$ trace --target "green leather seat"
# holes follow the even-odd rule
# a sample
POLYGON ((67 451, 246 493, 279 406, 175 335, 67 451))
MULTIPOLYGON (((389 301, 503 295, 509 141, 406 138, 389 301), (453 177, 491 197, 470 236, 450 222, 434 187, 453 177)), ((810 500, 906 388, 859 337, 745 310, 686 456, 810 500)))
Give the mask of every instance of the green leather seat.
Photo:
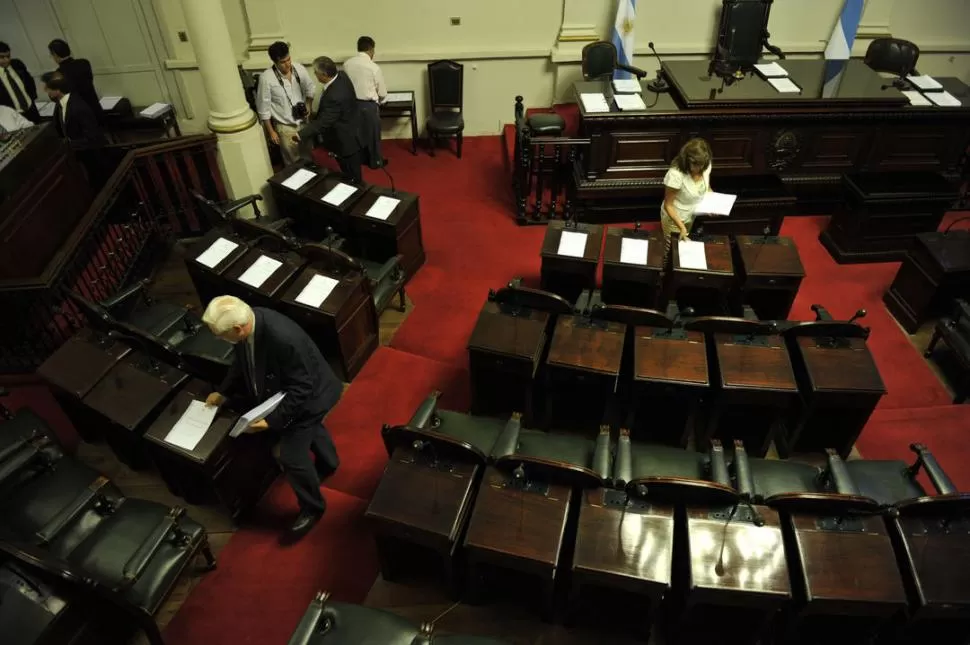
POLYGON ((565 121, 560 115, 553 113, 537 113, 528 116, 526 123, 532 135, 537 136, 561 136, 565 127, 565 121))
POLYGON ((845 467, 860 495, 874 500, 881 505, 889 506, 905 500, 921 497, 926 494, 923 488, 909 472, 910 465, 903 461, 895 460, 854 460, 845 462, 845 467))

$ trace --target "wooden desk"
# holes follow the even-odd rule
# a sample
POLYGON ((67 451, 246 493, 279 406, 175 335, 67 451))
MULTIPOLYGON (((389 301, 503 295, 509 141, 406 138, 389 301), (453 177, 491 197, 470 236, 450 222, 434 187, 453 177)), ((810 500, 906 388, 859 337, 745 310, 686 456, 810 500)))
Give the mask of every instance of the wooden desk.
POLYGON ((787 425, 787 432, 775 438, 780 454, 785 457, 792 453, 820 453, 829 448, 835 449, 843 459, 847 459, 854 444, 886 389, 864 339, 845 339, 843 346, 833 347, 820 346, 816 338, 798 337, 793 348, 797 352, 796 365, 796 377, 801 395, 801 403, 787 425))
POLYGON ((132 350, 121 342, 110 339, 105 335, 85 327, 67 341, 38 368, 38 374, 46 381, 58 403, 67 415, 81 439, 88 442, 96 442, 103 437, 101 428, 82 401, 96 384, 121 360, 132 350))
POLYGON ((551 619, 554 608, 555 583, 559 567, 560 552, 563 545, 569 506, 573 493, 571 488, 556 484, 541 485, 537 490, 523 490, 509 486, 511 478, 491 466, 485 470, 464 541, 469 569, 468 590, 473 599, 480 600, 487 589, 485 583, 493 568, 509 570, 538 578, 543 608, 544 618, 551 619))
POLYGON ((918 235, 883 300, 890 312, 909 333, 916 333, 922 324, 933 318, 951 313, 953 298, 970 298, 970 230, 953 230, 947 233, 931 233, 918 235))
POLYGON ((605 589, 613 601, 617 591, 642 597, 647 601, 635 618, 643 633, 649 633, 657 609, 671 585, 675 527, 673 507, 631 501, 624 512, 625 494, 620 491, 598 489, 583 492, 573 558, 569 608, 570 616, 582 614, 586 595, 597 595, 605 589))
POLYGON ((299 273, 303 265, 297 265, 284 254, 265 251, 258 248, 249 248, 244 255, 224 272, 224 293, 237 296, 252 306, 261 306, 275 309, 276 301, 284 294, 286 289, 299 273), (281 263, 257 288, 242 281, 240 277, 262 257, 270 258, 281 263))
POLYGON ((776 432, 782 427, 787 411, 796 401, 798 389, 789 354, 783 339, 780 335, 755 336, 750 342, 744 337, 721 333, 713 335, 720 387, 714 394, 709 417, 708 430, 705 445, 714 437, 729 445, 736 439, 742 439, 750 455, 764 457, 776 432))
POLYGON ((738 266, 740 278, 740 305, 750 305, 761 320, 787 320, 805 272, 794 240, 788 237, 739 235, 735 238, 738 255, 738 266))
POLYGON ((634 407, 633 438, 639 441, 657 442, 686 447, 689 438, 699 423, 701 398, 709 392, 710 384, 705 336, 702 332, 676 330, 672 332, 648 327, 636 327, 634 337, 634 361, 632 403, 634 407))
POLYGON ((718 171, 715 185, 718 192, 738 195, 729 217, 697 215, 694 219, 693 232, 698 235, 742 235, 761 236, 766 234, 775 236, 779 235, 784 218, 797 212, 797 200, 777 174, 753 175, 730 175, 722 176, 718 171))
POLYGON ((541 358, 545 349, 550 318, 549 314, 540 310, 524 309, 517 316, 502 312, 498 304, 490 301, 483 306, 468 344, 469 364, 471 384, 471 412, 476 415, 490 415, 506 417, 513 412, 522 412, 526 424, 533 424, 534 385, 541 358))
POLYGON ((547 359, 549 389, 546 400, 546 420, 551 427, 590 431, 598 428, 603 421, 607 406, 616 389, 623 354, 626 326, 616 322, 600 321, 592 323, 579 316, 560 316, 557 320, 547 359))
POLYGON ((171 492, 192 504, 217 504, 234 519, 243 516, 256 505, 281 472, 272 452, 273 438, 271 433, 245 434, 233 439, 228 435, 238 418, 237 414, 224 408, 219 410, 214 421, 195 447, 190 450, 168 443, 166 438, 192 401, 203 401, 213 388, 201 381, 191 381, 166 404, 147 430, 144 436, 153 462, 171 492))
POLYGON ((834 519, 800 514, 786 517, 787 530, 792 535, 791 546, 787 553, 788 563, 798 583, 793 586, 794 612, 788 627, 789 637, 797 635, 818 636, 839 633, 839 643, 866 642, 868 635, 906 608, 906 596, 889 535, 881 517, 875 516, 846 519, 846 530, 823 530, 819 525, 832 526, 834 519))
POLYGON ((410 94, 410 100, 396 101, 388 101, 380 106, 380 114, 381 118, 393 118, 408 117, 410 122, 411 132, 411 154, 417 155, 417 143, 418 137, 417 114, 414 91, 407 91, 390 91, 389 94, 402 94, 406 93, 410 94))
POLYGON ((689 306, 695 309, 695 315, 727 315, 728 297, 734 285, 734 269, 730 241, 727 236, 706 236, 695 241, 704 242, 707 270, 682 268, 678 243, 672 243, 672 270, 666 280, 665 290, 667 300, 676 300, 682 310, 689 306))
POLYGON ((426 257, 423 243, 418 195, 399 191, 393 192, 388 187, 372 186, 353 206, 349 212, 350 235, 362 258, 382 263, 397 255, 402 255, 401 266, 405 273, 406 280, 410 280, 420 267, 424 264, 426 257), (368 216, 367 213, 381 196, 401 200, 389 217, 383 220, 368 216))
POLYGON ((83 403, 95 414, 104 430, 106 441, 119 460, 135 470, 149 468, 151 461, 142 437, 161 409, 189 379, 188 375, 175 368, 148 358, 144 353, 132 351, 113 367, 83 399, 83 403))
POLYGON ((595 289, 596 271, 602 245, 603 230, 601 226, 581 224, 576 228, 566 228, 563 221, 553 221, 548 224, 541 251, 541 288, 559 295, 573 304, 583 289, 595 289), (571 257, 558 254, 563 232, 586 233, 586 244, 582 257, 571 257))
POLYGON ((314 341, 324 356, 343 380, 350 381, 356 376, 379 343, 379 318, 373 301, 364 283, 364 278, 357 274, 341 275, 307 267, 281 295, 279 301, 279 310, 300 325, 314 341), (316 275, 336 280, 337 284, 323 302, 318 307, 311 307, 296 300, 316 275))
MULTIPOLYGON (((323 178, 329 174, 328 170, 301 160, 290 164, 267 180, 278 212, 297 221, 306 221, 310 216, 312 209, 308 200, 303 196, 323 178), (289 187, 283 184, 302 168, 316 175, 295 189, 289 187)), ((314 238, 318 240, 323 238, 314 238)))
POLYGON ((603 276, 602 297, 603 303, 657 309, 660 292, 664 257, 664 244, 662 234, 656 231, 638 231, 613 227, 607 229, 603 257, 603 276), (647 240, 647 261, 645 265, 632 264, 621 261, 623 244, 625 239, 647 240))
POLYGON ((756 643, 765 636, 775 615, 792 598, 780 519, 776 510, 761 506, 755 507, 765 524, 759 527, 752 522, 750 508, 740 506, 729 523, 732 508, 688 508, 686 512, 688 564, 687 591, 684 610, 676 627, 678 635, 695 638, 697 642, 756 643))
POLYGON ((451 460, 434 465, 410 448, 397 448, 390 458, 365 514, 373 529, 377 543, 382 575, 385 580, 398 580, 406 573, 431 564, 440 570, 450 591, 456 591, 456 555, 460 536, 471 512, 481 468, 478 464, 451 460))
POLYGON ((348 236, 350 231, 348 216, 354 206, 370 188, 366 182, 354 187, 354 192, 341 201, 338 206, 322 201, 338 184, 351 185, 345 177, 335 173, 326 175, 301 194, 304 206, 293 214, 300 235, 311 240, 318 241, 326 238, 326 227, 332 227, 333 231, 341 236, 348 236))
POLYGON ((249 251, 249 247, 243 240, 228 230, 213 229, 188 248, 184 262, 203 308, 214 298, 226 294, 226 282, 224 275, 230 266, 237 262, 249 251), (219 243, 228 247, 228 243, 236 245, 223 259, 211 267, 198 261, 198 258, 220 240, 225 240, 219 243))

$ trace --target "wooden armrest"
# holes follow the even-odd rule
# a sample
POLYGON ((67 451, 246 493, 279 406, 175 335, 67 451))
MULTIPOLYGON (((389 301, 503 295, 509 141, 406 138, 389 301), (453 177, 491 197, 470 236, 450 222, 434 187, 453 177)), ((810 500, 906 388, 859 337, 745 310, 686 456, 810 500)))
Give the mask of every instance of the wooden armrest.
POLYGON ((717 483, 726 486, 731 486, 731 482, 724 453, 723 446, 719 440, 713 438, 710 454, 710 463, 712 480, 717 483))
POLYGON ((136 282, 118 293, 111 297, 100 302, 101 306, 110 311, 116 307, 125 304, 133 297, 140 297, 144 298, 147 304, 148 298, 146 288, 148 283, 147 279, 136 282))
POLYGON ((63 508, 44 526, 36 534, 41 544, 49 544, 99 497, 101 489, 109 483, 106 477, 100 476, 95 480, 69 504, 63 508))
POLYGON ((438 426, 436 415, 438 400, 442 392, 436 390, 430 393, 417 409, 407 425, 413 428, 421 428, 419 429, 438 426))
POLYGON ((958 492, 959 491, 936 460, 935 457, 925 445, 916 443, 910 445, 910 449, 918 455, 918 460, 911 470, 912 475, 915 476, 918 471, 920 466, 924 468, 931 483, 938 493, 944 495, 958 492))
POLYGON ((157 525, 149 536, 139 547, 123 567, 123 587, 127 588, 136 583, 147 568, 151 560, 164 543, 173 529, 177 529, 179 520, 185 513, 184 507, 173 507, 169 512, 157 525))
POLYGON ((491 460, 495 460, 515 454, 518 447, 519 439, 519 435, 521 428, 521 414, 514 411, 503 430, 497 438, 492 448, 490 455, 491 460))
POLYGON ((632 479, 632 447, 630 437, 629 430, 625 429, 621 429, 618 441, 616 459, 614 466, 614 482, 617 487, 625 487, 632 479))
POLYGON ((858 489, 851 477, 843 461, 836 451, 832 449, 827 449, 828 475, 838 494, 857 496, 860 494, 858 489))

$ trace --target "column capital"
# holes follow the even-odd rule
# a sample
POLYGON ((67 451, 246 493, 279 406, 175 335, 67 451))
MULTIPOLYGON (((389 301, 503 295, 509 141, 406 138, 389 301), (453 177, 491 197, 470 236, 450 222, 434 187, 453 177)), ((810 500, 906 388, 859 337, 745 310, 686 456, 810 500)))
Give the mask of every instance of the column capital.
POLYGON ((280 41, 285 41, 285 35, 278 9, 276 0, 245 0, 244 6, 249 27, 249 44, 248 49, 249 53, 266 51, 273 42, 280 41))
POLYGON ((863 12, 856 35, 857 39, 871 40, 876 38, 891 37, 891 19, 894 0, 866 0, 863 12))

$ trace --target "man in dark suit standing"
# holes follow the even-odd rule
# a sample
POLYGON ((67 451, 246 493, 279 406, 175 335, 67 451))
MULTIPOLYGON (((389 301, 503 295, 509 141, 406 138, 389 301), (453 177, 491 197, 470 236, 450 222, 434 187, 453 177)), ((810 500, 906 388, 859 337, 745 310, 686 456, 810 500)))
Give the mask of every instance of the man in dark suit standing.
POLYGON ((106 142, 104 134, 88 104, 75 96, 67 79, 58 72, 51 72, 42 76, 46 92, 51 101, 55 103, 54 114, 54 123, 61 137, 67 139, 75 150, 88 150, 102 147, 106 142))
POLYGON ((37 93, 36 83, 24 64, 21 60, 12 58, 10 46, 4 42, 0 42, 0 105, 10 107, 34 123, 40 123, 40 116, 35 104, 37 93))
POLYGON ((286 394, 278 406, 265 419, 251 423, 249 432, 273 432, 279 435, 278 459, 299 503, 300 513, 281 541, 285 543, 299 539, 311 529, 325 512, 326 503, 320 491, 321 481, 336 472, 339 461, 333 442, 322 421, 339 400, 343 387, 309 336, 292 320, 272 310, 252 307, 234 296, 220 296, 210 302, 202 318, 215 335, 235 345, 232 365, 225 381, 205 402, 209 405, 220 405, 229 400, 238 401, 244 411, 280 392, 286 394), (316 464, 310 457, 311 451, 316 459, 316 464))
POLYGON ((333 60, 327 57, 320 57, 314 60, 313 66, 316 77, 323 87, 321 98, 315 117, 294 136, 295 141, 310 142, 319 134, 323 144, 336 158, 342 172, 355 184, 361 183, 361 144, 359 134, 359 118, 356 94, 352 83, 343 73, 339 73, 333 60))
POLYGON ((66 40, 56 39, 49 43, 48 49, 54 62, 58 64, 58 70, 69 82, 75 95, 88 104, 99 125, 104 125, 104 115, 94 83, 92 66, 87 59, 77 59, 72 57, 70 48, 66 40))

